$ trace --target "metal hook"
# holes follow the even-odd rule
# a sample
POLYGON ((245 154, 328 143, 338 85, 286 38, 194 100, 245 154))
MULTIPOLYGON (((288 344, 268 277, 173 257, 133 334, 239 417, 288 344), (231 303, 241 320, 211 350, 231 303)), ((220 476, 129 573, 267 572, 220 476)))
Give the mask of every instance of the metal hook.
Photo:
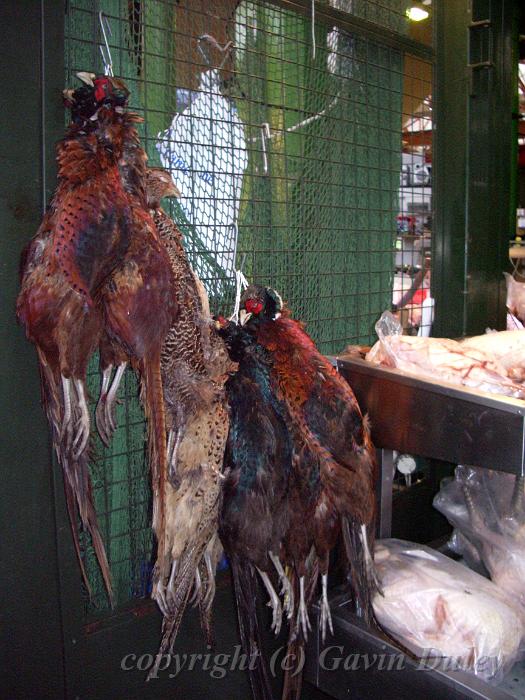
POLYGON ((112 31, 108 17, 101 11, 99 13, 99 19, 100 27, 104 42, 104 46, 99 45, 99 49, 101 54, 104 65, 104 74, 107 76, 114 77, 112 58, 107 35, 112 36, 112 31))
POLYGON ((212 63, 208 51, 204 49, 201 42, 206 41, 219 51, 225 55, 221 63, 218 67, 218 71, 222 69, 228 58, 233 47, 233 41, 228 41, 223 47, 219 43, 211 34, 203 34, 198 37, 198 49, 202 56, 207 66, 211 67, 212 63))
POLYGON ((266 139, 271 140, 271 134, 270 127, 269 123, 265 122, 261 124, 261 140, 263 161, 263 165, 264 173, 267 174, 268 172, 268 163, 267 150, 266 139))
POLYGON ((311 24, 312 46, 312 57, 315 61, 316 55, 316 46, 315 23, 315 0, 311 0, 311 24))

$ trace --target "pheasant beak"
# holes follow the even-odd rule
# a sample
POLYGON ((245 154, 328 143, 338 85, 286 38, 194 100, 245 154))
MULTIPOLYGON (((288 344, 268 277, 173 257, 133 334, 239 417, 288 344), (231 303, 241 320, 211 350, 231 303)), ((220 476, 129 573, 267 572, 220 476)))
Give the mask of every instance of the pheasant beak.
POLYGON ((93 80, 96 76, 96 74, 82 71, 83 72, 77 72, 76 75, 80 80, 86 84, 91 87, 94 87, 94 83, 93 80))
POLYGON ((181 197, 181 193, 180 191, 174 183, 172 183, 167 191, 166 195, 164 196, 169 197, 174 197, 179 198, 181 197))
POLYGON ((64 89, 62 95, 63 93, 63 98, 68 102, 72 103, 75 101, 73 96, 74 94, 74 90, 72 89, 64 89))
POLYGON ((239 313, 239 321, 241 326, 244 326, 249 320, 253 315, 252 313, 248 312, 244 309, 241 309, 239 313))
POLYGON ((224 317, 219 315, 213 319, 213 323, 215 330, 219 330, 227 326, 228 322, 224 317))

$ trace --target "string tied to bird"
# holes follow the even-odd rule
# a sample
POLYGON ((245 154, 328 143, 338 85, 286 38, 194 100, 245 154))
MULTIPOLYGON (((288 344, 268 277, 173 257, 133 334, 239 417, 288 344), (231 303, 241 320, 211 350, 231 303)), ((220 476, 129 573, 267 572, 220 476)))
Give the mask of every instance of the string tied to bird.
POLYGON ((239 323, 240 302, 242 293, 247 287, 248 289, 249 284, 241 269, 237 269, 235 272, 236 280, 236 295, 234 309, 233 313, 229 319, 237 324, 239 323))
POLYGON ((104 74, 110 77, 114 77, 112 56, 109 44, 108 35, 112 37, 112 31, 108 17, 101 11, 99 13, 99 20, 100 28, 103 39, 104 45, 99 45, 99 49, 101 54, 104 66, 104 74))

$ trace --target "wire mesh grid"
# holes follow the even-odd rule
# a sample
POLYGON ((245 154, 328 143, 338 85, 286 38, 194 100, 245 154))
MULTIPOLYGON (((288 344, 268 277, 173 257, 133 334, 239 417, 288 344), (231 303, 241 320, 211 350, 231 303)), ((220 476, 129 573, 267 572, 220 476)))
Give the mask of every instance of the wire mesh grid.
POLYGON ((399 0, 325 0, 320 4, 339 10, 346 12, 360 19, 367 20, 375 25, 395 31, 401 34, 406 34, 409 30, 410 25, 406 12, 409 6, 408 2, 403 2, 399 0))
MULTIPOLYGON (((182 232, 188 256, 207 288, 213 312, 230 312, 234 297, 234 270, 241 265, 248 280, 274 286, 306 325, 323 352, 339 352, 349 343, 371 343, 374 324, 381 312, 391 306, 397 259, 396 243, 402 164, 402 126, 407 117, 403 90, 419 94, 407 81, 403 51, 380 45, 337 27, 262 1, 219 0, 211 5, 201 0, 69 0, 66 18, 66 84, 73 85, 76 70, 102 71, 98 10, 107 15, 113 33, 109 39, 115 73, 124 79, 132 92, 131 106, 145 118, 139 130, 151 163, 169 168, 182 196, 166 205, 182 232)), ((149 532, 149 492, 144 453, 144 429, 134 376, 128 372, 118 413, 119 427, 110 451, 98 444, 93 467, 95 501, 106 543, 119 604, 147 591, 152 542, 149 532)), ((399 32, 406 32, 403 1, 365 2, 334 0, 324 3, 399 32)), ((107 604, 91 548, 86 541, 86 559, 94 593, 86 609, 104 609, 107 604)), ((90 374, 90 392, 98 394, 98 373, 94 362, 90 374)))
POLYGON ((432 211, 432 65, 410 56, 404 56, 404 71, 402 133, 402 160, 399 187, 395 267, 392 302, 398 313, 405 332, 409 334, 430 335, 433 318, 434 303, 430 294, 432 211))

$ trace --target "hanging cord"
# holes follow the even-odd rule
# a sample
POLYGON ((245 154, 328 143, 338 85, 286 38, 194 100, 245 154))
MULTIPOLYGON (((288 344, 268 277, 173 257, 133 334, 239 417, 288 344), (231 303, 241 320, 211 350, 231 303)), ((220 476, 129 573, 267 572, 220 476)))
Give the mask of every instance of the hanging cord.
POLYGON ((105 46, 99 45, 99 49, 101 54, 104 66, 104 74, 110 77, 114 77, 113 67, 113 63, 107 35, 112 36, 112 31, 108 17, 101 11, 99 13, 99 18, 100 28, 105 46))
POLYGON ((312 43, 312 57, 315 61, 316 55, 316 48, 315 25, 315 0, 311 0, 311 21, 312 43))
POLYGON ((229 321, 233 321, 238 325, 239 321, 240 301, 242 293, 249 285, 241 269, 235 271, 236 281, 236 296, 234 310, 232 315, 229 319, 229 321))

